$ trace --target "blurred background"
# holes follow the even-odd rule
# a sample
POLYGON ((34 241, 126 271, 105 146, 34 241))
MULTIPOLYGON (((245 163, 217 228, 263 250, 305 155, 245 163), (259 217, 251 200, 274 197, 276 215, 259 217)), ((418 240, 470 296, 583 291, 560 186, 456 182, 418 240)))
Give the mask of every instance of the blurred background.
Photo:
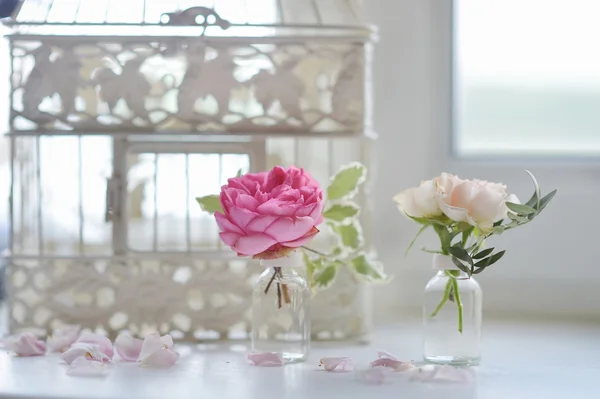
MULTIPOLYGON (((600 54, 595 48, 600 32, 600 3, 596 0, 364 0, 373 23, 378 26, 380 39, 375 48, 374 87, 374 127, 379 136, 376 146, 376 184, 373 192, 375 243, 388 273, 395 277, 391 283, 375 290, 375 313, 378 321, 394 320, 402 314, 419 314, 422 288, 432 275, 431 256, 417 250, 422 245, 435 245, 434 235, 425 235, 406 258, 404 252, 418 228, 399 214, 391 198, 398 192, 445 171, 465 177, 502 182, 523 200, 531 195, 532 186, 524 169, 532 170, 545 193, 558 188, 558 195, 537 222, 494 239, 493 245, 508 250, 503 260, 478 278, 483 288, 485 314, 513 317, 554 317, 600 320, 600 269, 596 264, 599 185, 600 123, 600 54)), ((55 142, 46 155, 54 158, 46 173, 56 176, 47 183, 59 202, 65 204, 76 196, 60 189, 65 167, 61 167, 61 157, 71 153, 75 144, 67 139, 55 142)), ((0 149, 0 247, 6 247, 8 182, 7 147, 4 141, 0 149)), ((0 125, 6 126, 8 63, 3 49, 0 61, 0 125)), ((57 207, 59 228, 69 230, 69 217, 64 208, 57 207)), ((179 208, 175 197, 171 203, 163 201, 159 212, 168 214, 179 208)), ((104 187, 85 192, 103 204, 104 187)), ((246 160, 237 158, 228 163, 245 166, 246 160)), ((220 182, 214 181, 205 193, 214 192, 220 182)), ((100 141, 90 144, 94 149, 109 143, 100 141)), ((167 179, 170 173, 167 165, 162 171, 167 179)), ((87 202, 91 209, 104 206, 87 202)))

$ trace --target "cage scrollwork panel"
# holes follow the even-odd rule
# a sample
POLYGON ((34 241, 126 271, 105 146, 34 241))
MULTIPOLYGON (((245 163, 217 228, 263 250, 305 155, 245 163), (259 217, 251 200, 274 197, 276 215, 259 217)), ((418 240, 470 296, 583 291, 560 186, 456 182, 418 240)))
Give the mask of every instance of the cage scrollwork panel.
POLYGON ((211 43, 201 39, 164 40, 155 42, 100 42, 79 40, 67 43, 52 40, 38 41, 12 41, 13 83, 11 122, 13 130, 99 132, 113 132, 118 129, 142 132, 166 131, 187 132, 228 132, 245 133, 249 131, 306 133, 331 132, 345 133, 361 131, 363 127, 364 49, 360 44, 333 44, 313 43, 274 45, 269 43, 249 45, 211 43))

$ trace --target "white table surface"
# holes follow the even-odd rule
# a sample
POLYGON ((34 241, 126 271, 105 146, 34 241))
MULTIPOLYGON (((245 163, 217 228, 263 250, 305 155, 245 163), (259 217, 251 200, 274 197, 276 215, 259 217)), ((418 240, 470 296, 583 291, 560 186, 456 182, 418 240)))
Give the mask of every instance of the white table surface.
POLYGON ((482 364, 475 371, 475 378, 466 383, 416 382, 395 378, 381 385, 366 384, 359 376, 360 372, 340 374, 321 371, 317 365, 322 356, 349 356, 353 358, 358 369, 366 369, 368 362, 375 359, 377 350, 385 350, 405 359, 420 359, 420 340, 418 324, 397 325, 378 329, 370 345, 329 344, 315 343, 308 363, 275 368, 262 368, 248 365, 245 357, 246 343, 224 344, 175 345, 182 355, 177 365, 167 370, 140 368, 133 364, 112 364, 107 376, 102 378, 85 378, 65 375, 66 366, 58 365, 56 356, 17 358, 4 352, 0 353, 0 398, 81 398, 240 399, 251 398, 270 399, 365 398, 450 399, 454 398, 485 399, 600 399, 600 324, 486 322, 484 336, 484 355, 482 364))

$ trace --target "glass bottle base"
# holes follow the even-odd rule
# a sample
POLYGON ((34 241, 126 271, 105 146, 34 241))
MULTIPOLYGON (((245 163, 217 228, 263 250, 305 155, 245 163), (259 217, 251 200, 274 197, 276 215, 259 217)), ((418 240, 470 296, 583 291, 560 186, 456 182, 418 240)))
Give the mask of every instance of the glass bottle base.
POLYGON ((480 357, 464 357, 442 356, 427 356, 423 359, 428 363, 441 365, 462 366, 474 366, 479 364, 481 359, 480 357))
POLYGON ((307 358, 308 357, 304 354, 296 353, 280 353, 286 364, 291 363, 296 363, 305 362, 307 358))

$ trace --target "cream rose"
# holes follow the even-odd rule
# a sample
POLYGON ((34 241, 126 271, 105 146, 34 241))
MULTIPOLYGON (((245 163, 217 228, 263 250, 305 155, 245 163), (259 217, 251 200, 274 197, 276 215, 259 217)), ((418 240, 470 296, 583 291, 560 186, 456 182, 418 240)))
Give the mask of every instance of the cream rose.
POLYGON ((420 186, 408 189, 401 192, 394 197, 394 200, 397 204, 400 211, 411 217, 426 218, 432 218, 442 215, 442 211, 438 203, 436 192, 436 183, 432 180, 431 180, 421 182, 420 186))
POLYGON ((464 180, 449 174, 444 173, 434 181, 436 188, 436 197, 438 205, 442 212, 451 219, 458 222, 465 222, 477 227, 484 232, 492 230, 494 223, 507 218, 508 209, 505 202, 520 203, 516 196, 507 194, 506 185, 479 180, 464 180))

